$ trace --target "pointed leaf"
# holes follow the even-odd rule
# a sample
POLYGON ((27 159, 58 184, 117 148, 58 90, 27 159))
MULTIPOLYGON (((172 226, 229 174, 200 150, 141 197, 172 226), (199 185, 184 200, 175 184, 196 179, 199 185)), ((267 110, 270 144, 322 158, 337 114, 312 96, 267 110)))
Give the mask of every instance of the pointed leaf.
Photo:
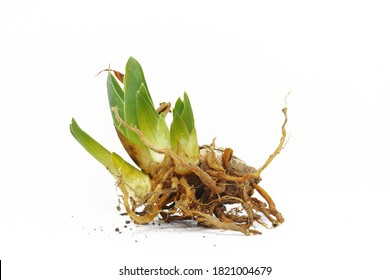
POLYGON ((181 138, 187 139, 189 135, 189 134, 188 130, 183 120, 179 114, 174 110, 173 113, 173 120, 171 124, 170 136, 172 149, 173 151, 178 152, 179 148, 179 142, 181 138))
POLYGON ((144 197, 146 193, 150 192, 151 184, 150 177, 146 174, 137 169, 123 159, 115 153, 111 153, 95 140, 80 128, 73 118, 70 126, 70 130, 72 134, 79 143, 96 159, 107 168, 110 173, 117 179, 120 179, 126 186, 132 197, 138 201, 144 197))
POLYGON ((147 91, 147 95, 150 102, 153 104, 152 100, 147 89, 147 86, 142 68, 138 61, 131 57, 130 57, 127 63, 126 68, 124 80, 124 89, 125 97, 124 95, 125 109, 125 121, 130 124, 138 126, 136 106, 136 94, 143 83, 147 91))
POLYGON ((181 114, 182 117, 184 122, 185 122, 189 132, 191 132, 194 128, 194 120, 192 108, 187 94, 185 92, 183 101, 184 107, 181 114))
POLYGON ((136 103, 137 107, 136 110, 139 127, 146 137, 156 145, 156 129, 159 116, 154 108, 147 99, 146 94, 146 89, 142 84, 137 94, 136 99, 136 103))
MULTIPOLYGON (((110 108, 115 107, 119 108, 118 109, 118 113, 121 119, 124 120, 124 92, 115 78, 111 73, 108 73, 107 82, 107 90, 110 108)), ((110 109, 111 112, 115 128, 119 126, 119 122, 116 118, 114 112, 113 113, 110 109)), ((124 127, 120 127, 121 132, 128 137, 129 137, 129 135, 124 127)))
POLYGON ((184 107, 184 104, 180 97, 179 97, 176 102, 173 110, 180 115, 181 115, 184 107))
MULTIPOLYGON (((142 84, 139 91, 137 94, 137 116, 139 124, 140 129, 148 140, 152 142, 155 145, 161 147, 169 147, 169 135, 168 128, 163 117, 158 115, 152 104, 148 101, 146 93, 146 89, 142 84)), ((160 162, 164 160, 165 155, 150 150, 150 154, 154 162, 160 162)))
POLYGON ((107 83, 107 85, 108 89, 113 91, 119 97, 122 102, 124 101, 124 92, 121 86, 116 79, 112 74, 110 71, 108 74, 107 83))
POLYGON ((70 126, 70 130, 72 134, 79 143, 96 159, 108 169, 111 173, 115 173, 111 160, 111 153, 95 140, 82 130, 73 118, 70 126))

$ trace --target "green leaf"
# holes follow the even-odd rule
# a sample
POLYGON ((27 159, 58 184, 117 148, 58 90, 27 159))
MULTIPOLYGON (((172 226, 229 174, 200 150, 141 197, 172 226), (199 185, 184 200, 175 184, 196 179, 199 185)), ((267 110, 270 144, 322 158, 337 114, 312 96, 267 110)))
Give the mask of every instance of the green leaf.
POLYGON ((174 118, 176 113, 182 118, 189 133, 194 129, 194 120, 192 108, 187 94, 185 92, 184 95, 183 102, 179 97, 175 104, 174 111, 174 118))
POLYGON ((157 113, 151 103, 147 100, 146 89, 142 83, 138 93, 137 91, 136 102, 136 110, 139 127, 139 129, 143 132, 147 139, 151 141, 156 144, 156 131, 158 119, 159 117, 157 113))
POLYGON ((114 75, 110 72, 109 71, 108 76, 107 83, 108 89, 112 88, 114 93, 115 93, 122 102, 124 105, 123 100, 124 102, 124 92, 121 86, 118 82, 114 75))
MULTIPOLYGON (((137 125, 132 124, 140 129, 148 140, 160 147, 170 147, 169 132, 164 119, 165 129, 159 122, 160 117, 154 108, 147 89, 142 82, 135 96, 135 105, 134 109, 136 114, 137 125)), ((129 129, 124 128, 124 126, 118 126, 119 122, 117 125, 118 135, 123 146, 135 163, 142 169, 148 172, 152 172, 150 169, 154 162, 162 162, 164 155, 149 150, 136 133, 129 129)))
POLYGON ((186 139, 189 137, 189 133, 187 128, 183 120, 179 114, 174 110, 173 113, 173 120, 171 124, 170 135, 172 150, 176 152, 178 152, 179 148, 179 142, 181 138, 186 139))
POLYGON ((112 173, 116 172, 112 164, 111 157, 111 153, 95 140, 82 130, 74 119, 72 119, 72 123, 70 125, 70 130, 75 139, 96 159, 108 169, 112 173))
MULTIPOLYGON (((176 102, 173 111, 173 120, 171 124, 171 128, 170 133, 172 150, 182 157, 186 158, 188 163, 196 164, 199 160, 199 149, 197 140, 197 136, 194 124, 194 119, 192 110, 190 102, 188 97, 185 92, 184 94, 183 102, 179 97, 176 102)), ((185 175, 190 171, 183 168, 177 168, 175 171, 180 174, 185 175)))
POLYGON ((181 114, 182 117, 184 122, 185 122, 189 132, 191 132, 194 128, 194 120, 193 113, 190 101, 188 97, 187 93, 184 93, 184 99, 183 101, 184 107, 181 114))
MULTIPOLYGON (((166 124, 163 116, 159 116, 153 106, 149 101, 146 94, 146 89, 142 84, 137 94, 137 100, 136 98, 137 106, 137 116, 139 125, 139 129, 143 132, 144 136, 155 145, 159 147, 168 148, 170 147, 169 130, 166 124)), ((160 162, 164 159, 164 155, 150 151, 151 156, 155 162, 160 162)))
POLYGON ((134 125, 138 127, 137 113, 136 108, 136 97, 137 93, 141 86, 143 84, 146 89, 146 93, 147 97, 154 108, 154 106, 148 90, 143 71, 141 65, 132 57, 130 57, 127 63, 125 72, 124 81, 124 91, 125 113, 125 119, 126 123, 134 125))
POLYGON ((184 107, 184 104, 180 97, 179 97, 176 102, 173 110, 180 115, 181 115, 184 107))
POLYGON ((110 152, 85 132, 79 127, 76 121, 73 118, 70 126, 70 130, 72 134, 79 143, 96 159, 107 168, 110 173, 118 180, 125 184, 125 185, 132 197, 138 201, 142 199, 151 189, 151 182, 150 177, 133 166, 124 160, 119 155, 110 152))
MULTIPOLYGON (((118 113, 121 119, 124 120, 124 93, 121 87, 114 76, 109 72, 108 74, 107 81, 107 88, 110 110, 113 107, 118 107, 118 113)), ((111 111, 112 116, 115 127, 119 127, 119 122, 116 118, 114 112, 111 111)), ((121 133, 128 137, 129 137, 129 133, 127 131, 124 127, 120 127, 120 129, 121 133)))
MULTIPOLYGON (((128 124, 140 128, 137 113, 137 95, 142 85, 145 90, 142 91, 142 94, 147 101, 154 109, 154 106, 150 95, 148 91, 147 86, 142 68, 138 61, 131 57, 130 57, 127 63, 124 78, 124 99, 123 119, 121 115, 121 118, 128 124)), ((142 149, 146 147, 139 138, 137 134, 132 131, 125 128, 120 127, 119 130, 122 134, 129 142, 133 143, 138 146, 142 149)), ((135 160, 132 155, 135 153, 130 152, 131 157, 135 160)), ((116 123, 116 127, 118 127, 118 123, 116 123)))

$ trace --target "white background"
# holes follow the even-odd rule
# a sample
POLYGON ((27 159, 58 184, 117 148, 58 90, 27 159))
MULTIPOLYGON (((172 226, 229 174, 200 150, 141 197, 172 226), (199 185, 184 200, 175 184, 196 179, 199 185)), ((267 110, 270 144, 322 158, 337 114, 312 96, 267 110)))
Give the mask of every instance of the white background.
POLYGON ((388 113, 390 85, 389 7, 382 1, 232 1, 0 1, 1 176, 0 199, 0 256, 4 279, 126 279, 117 273, 124 266, 202 268, 211 270, 213 266, 271 266, 273 271, 267 279, 390 279, 388 268, 390 226, 388 201, 390 184, 388 178, 389 156, 388 113), (191 98, 200 143, 208 143, 216 136, 218 145, 233 148, 237 155, 251 165, 260 167, 279 141, 285 95, 292 89, 288 101, 289 115, 288 132, 291 137, 286 148, 263 174, 263 185, 271 194, 287 220, 280 228, 263 231, 263 235, 246 237, 240 234, 176 225, 158 225, 124 228, 124 221, 115 208, 117 200, 113 179, 71 136, 68 126, 72 117, 90 134, 109 149, 126 156, 113 130, 106 94, 105 75, 94 76, 110 64, 113 69, 123 70, 129 56, 134 56, 142 64, 154 102, 174 101, 186 91, 191 98), (123 234, 113 231, 118 226, 123 234))

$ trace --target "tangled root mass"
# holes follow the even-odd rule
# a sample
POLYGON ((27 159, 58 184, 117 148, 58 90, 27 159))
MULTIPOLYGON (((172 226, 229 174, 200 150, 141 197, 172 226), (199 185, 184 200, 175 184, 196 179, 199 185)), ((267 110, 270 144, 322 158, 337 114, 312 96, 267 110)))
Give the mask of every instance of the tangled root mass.
MULTIPOLYGON (((262 233, 255 229, 254 224, 258 223, 265 227, 275 227, 284 222, 282 214, 277 210, 274 202, 271 197, 260 185, 261 173, 284 147, 286 138, 287 108, 283 108, 283 113, 285 118, 282 128, 282 135, 278 146, 261 168, 256 169, 247 165, 233 155, 233 149, 222 149, 215 147, 214 140, 211 145, 200 146, 200 159, 198 165, 190 165, 172 151, 158 148, 148 141, 138 129, 123 122, 120 124, 137 133, 142 141, 152 150, 159 153, 165 154, 165 159, 155 174, 150 174, 152 181, 152 189, 142 200, 137 202, 130 196, 124 183, 119 178, 117 185, 122 193, 122 201, 127 213, 134 222, 140 224, 146 224, 151 222, 157 217, 166 222, 177 220, 195 220, 200 225, 217 229, 239 231, 246 235, 262 233), (174 170, 177 166, 189 169, 189 175, 177 175, 174 170)), ((117 117, 121 121, 115 108, 112 108, 117 117)))

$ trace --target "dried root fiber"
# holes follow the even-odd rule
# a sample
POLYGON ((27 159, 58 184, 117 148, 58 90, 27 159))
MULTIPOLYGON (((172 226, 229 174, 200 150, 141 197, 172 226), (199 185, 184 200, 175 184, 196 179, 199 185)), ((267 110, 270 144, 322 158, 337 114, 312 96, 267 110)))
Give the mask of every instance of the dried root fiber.
POLYGON ((142 132, 138 129, 125 123, 119 116, 116 108, 111 108, 121 125, 136 133, 147 147, 157 153, 166 155, 164 160, 154 174, 149 174, 152 181, 152 189, 141 201, 137 202, 130 195, 123 181, 119 177, 117 184, 122 193, 121 200, 128 216, 137 224, 147 224, 158 218, 166 222, 177 220, 195 220, 199 225, 217 229, 238 231, 246 235, 262 233, 254 226, 255 222, 267 228, 275 227, 284 222, 282 214, 276 209, 276 205, 271 197, 260 184, 262 171, 268 166, 284 147, 286 140, 287 107, 282 110, 285 119, 282 128, 282 135, 278 146, 259 170, 249 166, 233 155, 233 150, 229 148, 223 149, 215 147, 214 141, 209 145, 201 146, 199 164, 192 166, 171 150, 158 148, 145 138, 142 132), (186 175, 176 174, 177 166, 191 171, 186 175))

